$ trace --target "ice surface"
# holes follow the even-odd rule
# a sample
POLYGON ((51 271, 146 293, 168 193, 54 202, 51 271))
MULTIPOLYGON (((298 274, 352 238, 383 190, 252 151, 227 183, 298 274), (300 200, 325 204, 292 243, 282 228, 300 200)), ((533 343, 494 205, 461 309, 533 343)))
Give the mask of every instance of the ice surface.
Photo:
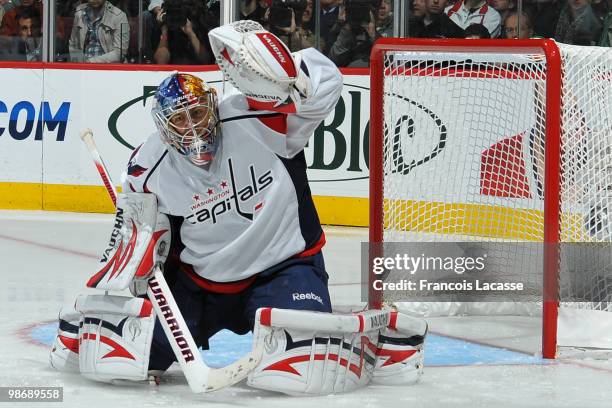
MULTIPOLYGON (((3 283, 0 290, 0 386, 64 386, 63 404, 21 403, 17 407, 53 406, 86 408, 135 406, 144 407, 222 407, 226 406, 265 407, 309 406, 362 407, 496 407, 612 407, 612 365, 610 361, 570 360, 544 361, 537 357, 538 319, 436 319, 429 322, 436 335, 428 337, 426 352, 426 373, 421 384, 407 387, 371 386, 349 394, 307 398, 294 398, 252 389, 240 385, 211 394, 199 395, 191 393, 178 367, 172 368, 160 386, 148 385, 113 386, 91 382, 78 376, 59 373, 48 366, 48 343, 52 336, 58 309, 61 305, 72 303, 76 294, 92 291, 84 288, 84 283, 96 268, 100 250, 105 247, 113 217, 104 215, 0 211, 0 267, 3 283)), ((327 243, 325 253, 333 300, 343 305, 360 303, 359 268, 360 241, 368 240, 365 229, 326 228, 327 243)), ((210 365, 220 365, 235 358, 249 346, 250 336, 239 338, 229 333, 221 333, 212 343, 212 350, 204 355, 210 365)))

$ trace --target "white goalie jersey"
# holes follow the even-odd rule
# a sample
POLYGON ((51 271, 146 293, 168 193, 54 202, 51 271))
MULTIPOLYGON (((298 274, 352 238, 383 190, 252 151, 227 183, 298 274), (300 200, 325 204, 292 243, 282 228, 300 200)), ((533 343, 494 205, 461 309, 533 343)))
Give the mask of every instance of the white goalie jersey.
POLYGON ((128 165, 123 191, 153 193, 158 197, 159 212, 181 217, 180 238, 184 247, 180 254, 181 261, 192 266, 196 276, 215 282, 232 282, 246 279, 290 257, 316 253, 324 243, 324 237, 312 199, 306 175, 306 163, 303 149, 316 128, 333 110, 339 98, 342 87, 342 77, 334 64, 313 48, 299 51, 301 68, 310 80, 310 94, 294 114, 255 110, 242 94, 236 92, 223 96, 219 103, 221 133, 218 151, 208 170, 193 165, 164 144, 157 133, 135 150, 128 165))
MULTIPOLYGON (((218 368, 208 367, 197 351, 205 338, 192 335, 235 326, 229 321, 213 326, 198 325, 193 316, 184 315, 193 301, 177 302, 161 269, 167 258, 176 256, 169 245, 173 240, 182 264, 181 269, 203 288, 220 293, 238 293, 256 279, 255 275, 289 259, 317 255, 325 241, 307 181, 304 147, 317 126, 332 112, 341 94, 342 78, 336 66, 313 48, 292 55, 282 42, 255 22, 241 21, 210 30, 211 45, 223 72, 239 92, 228 94, 217 104, 214 92, 193 75, 173 74, 158 87, 153 114, 160 134, 154 134, 133 152, 124 180, 124 193, 117 195, 117 211, 109 244, 104 253, 99 271, 90 278, 86 286, 107 292, 129 289, 134 297, 105 294, 80 295, 74 305, 60 312, 60 326, 50 354, 50 364, 59 370, 78 372, 91 380, 112 383, 149 381, 172 363, 166 353, 173 352, 193 392, 200 393, 226 388, 244 379, 253 387, 295 395, 322 395, 353 390, 372 382, 408 384, 418 381, 422 372, 423 346, 427 328, 425 322, 386 309, 346 313, 330 313, 328 305, 315 311, 258 307, 253 324, 254 338, 252 351, 231 364, 218 368), (191 87, 202 87, 196 92, 175 92, 180 85, 179 80, 191 87)), ((219 310, 202 311, 209 314, 241 307, 245 297, 238 296, 228 305, 219 305, 219 310)))

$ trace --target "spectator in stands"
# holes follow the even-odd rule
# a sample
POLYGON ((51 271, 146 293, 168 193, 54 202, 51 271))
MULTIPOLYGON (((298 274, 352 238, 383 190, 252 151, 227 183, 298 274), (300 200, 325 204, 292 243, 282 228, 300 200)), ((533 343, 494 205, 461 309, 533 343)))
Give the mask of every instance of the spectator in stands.
POLYGON ((503 22, 507 16, 509 12, 515 9, 516 5, 514 0, 493 0, 489 2, 493 8, 500 14, 501 20, 503 22))
POLYGON ((601 31, 601 25, 594 13, 588 0, 567 0, 566 4, 562 10, 555 31, 555 40, 563 43, 581 45, 595 45, 599 39, 601 31))
POLYGON ((374 42, 380 35, 376 30, 374 14, 375 15, 376 10, 373 6, 365 9, 360 4, 354 8, 350 7, 344 7, 339 11, 340 31, 338 35, 329 48, 328 56, 338 67, 368 67, 371 48, 374 42))
POLYGON ((143 10, 139 10, 139 2, 132 0, 111 0, 117 8, 126 13, 128 21, 130 34, 127 51, 124 62, 131 63, 141 63, 140 54, 141 47, 139 45, 139 27, 140 21, 139 14, 147 10, 144 3, 142 2, 143 10))
MULTIPOLYGON (((0 0, 0 29, 2 28, 2 24, 5 13, 9 11, 15 7, 13 2, 10 0, 0 0)), ((1 55, 9 52, 10 44, 11 39, 7 36, 2 35, 0 31, 0 34, 0 59, 4 59, 6 55, 1 55)))
POLYGON ((426 1, 424 0, 414 0, 411 2, 411 6, 410 11, 411 11, 413 16, 417 18, 421 18, 425 16, 426 12, 426 1))
POLYGON ((426 15, 426 0, 411 0, 410 3, 408 21, 408 37, 422 37, 423 35, 424 24, 423 21, 426 15))
POLYGON ((163 0, 151 0, 147 9, 147 12, 143 13, 149 15, 155 19, 159 24, 163 23, 161 16, 162 10, 163 0))
POLYGON ((293 51, 300 49, 298 34, 298 27, 301 26, 301 22, 303 11, 306 6, 306 0, 292 1, 288 6, 287 2, 280 0, 273 0, 268 12, 266 13, 267 29, 278 37, 282 41, 293 51))
POLYGON ((326 54, 329 50, 328 49, 333 43, 340 32, 332 28, 335 26, 339 29, 342 24, 338 25, 339 16, 342 0, 320 0, 321 13, 320 16, 320 33, 321 41, 327 46, 323 49, 326 54))
POLYGON ((126 13, 114 6, 107 0, 89 0, 85 3, 77 6, 69 44, 70 56, 71 61, 76 62, 107 63, 115 63, 122 62, 127 52, 130 38, 128 19, 126 13))
POLYGON ((0 9, 3 9, 2 13, 4 13, 12 9, 17 5, 19 5, 22 3, 18 0, 0 0, 0 9))
POLYGON ((221 12, 221 0, 206 0, 206 9, 207 9, 205 21, 208 28, 210 30, 220 26, 221 12))
POLYGON ((393 37, 393 7, 392 0, 382 0, 376 14, 376 29, 381 37, 393 37))
POLYGON ((209 29, 206 23, 206 9, 200 0, 165 0, 162 6, 162 17, 163 23, 159 43, 154 55, 154 61, 158 64, 210 64, 215 61, 208 40, 208 33, 209 29))
POLYGON ((602 25, 608 13, 612 11, 612 0, 592 0, 591 8, 598 19, 602 25))
POLYGON ((445 9, 445 12, 451 20, 461 28, 464 29, 473 24, 482 24, 487 28, 492 38, 498 38, 501 30, 501 18, 499 13, 493 8, 488 5, 486 0, 460 0, 445 9))
POLYGON ((267 24, 267 18, 266 14, 269 8, 270 4, 272 0, 240 0, 240 18, 244 20, 252 20, 258 22, 264 26, 267 24))
MULTIPOLYGON (((21 4, 6 11, 2 19, 2 22, 0 28, 0 36, 18 36, 18 28, 16 16, 26 8, 34 8, 39 14, 41 17, 43 14, 43 6, 42 1, 28 0, 21 0, 21 4)), ((6 3, 7 5, 10 3, 6 3)))
POLYGON ((55 2, 55 24, 56 28, 55 49, 51 51, 54 55, 53 60, 57 62, 65 62, 70 60, 69 49, 69 41, 73 26, 76 8, 81 2, 81 0, 63 0, 55 2))
POLYGON ((146 11, 143 12, 143 43, 142 47, 143 51, 143 63, 153 63, 153 55, 159 44, 159 40, 161 35, 161 26, 163 25, 162 14, 162 8, 163 0, 151 0, 146 11))
POLYGON ((289 47, 291 51, 296 51, 315 46, 314 23, 312 19, 314 5, 312 0, 305 0, 301 1, 296 1, 292 3, 293 7, 288 8, 280 5, 280 9, 273 1, 268 18, 269 26, 269 30, 277 36, 289 47))
MULTIPOLYGON (((315 31, 314 7, 315 5, 313 0, 307 0, 307 4, 302 16, 301 33, 301 37, 302 49, 311 47, 315 47, 316 42, 315 31)), ((320 49, 324 49, 325 44, 321 40, 320 49)))
POLYGON ((33 61, 40 62, 42 59, 42 17, 35 8, 24 8, 18 13, 16 17, 19 34, 19 36, 15 37, 16 43, 15 52, 16 50, 17 55, 23 56, 24 60, 29 62, 33 61))
POLYGON ((4 14, 5 14, 5 9, 3 6, 10 0, 0 0, 0 28, 2 23, 2 22, 4 14))
POLYGON ((423 19, 423 24, 424 26, 420 35, 425 38, 464 38, 464 30, 456 24, 444 11, 447 4, 447 0, 425 0, 426 9, 426 13, 423 19))
MULTIPOLYGON (((150 63, 154 62, 154 54, 158 47, 164 23, 164 12, 162 8, 164 0, 151 0, 147 9, 143 14, 143 43, 142 47, 143 51, 143 63, 150 63)), ((206 2, 210 5, 210 9, 206 10, 206 16, 204 25, 209 30, 219 25, 219 2, 215 0, 206 2)), ((247 2, 242 0, 241 7, 247 2)))
POLYGON ((530 13, 533 17, 532 21, 533 25, 534 35, 546 38, 554 38, 555 34, 555 29, 565 0, 538 0, 527 4, 524 10, 530 13))
POLYGON ((598 46, 608 47, 612 47, 612 12, 610 12, 604 20, 602 28, 602 33, 599 41, 598 46))
POLYGON ((526 39, 534 37, 533 26, 529 14, 525 12, 521 12, 520 27, 519 26, 519 15, 518 11, 511 11, 504 20, 503 25, 503 33, 505 38, 512 39, 526 39))
POLYGON ((487 39, 491 38, 489 32, 485 26, 481 24, 473 24, 469 26, 464 30, 464 38, 469 39, 487 39))
POLYGON ((10 45, 7 49, 3 50, 5 54, 2 59, 17 61, 42 61, 42 46, 41 17, 38 11, 32 7, 25 7, 19 11, 15 18, 17 22, 18 35, 12 37, 10 45))

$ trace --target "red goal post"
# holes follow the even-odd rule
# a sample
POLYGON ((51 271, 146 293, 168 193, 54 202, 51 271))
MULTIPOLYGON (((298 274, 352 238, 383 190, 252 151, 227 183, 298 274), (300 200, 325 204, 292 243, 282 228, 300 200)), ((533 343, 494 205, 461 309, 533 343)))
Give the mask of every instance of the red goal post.
MULTIPOLYGON (((562 95, 564 68, 560 46, 552 40, 541 39, 525 40, 420 39, 404 39, 389 38, 378 40, 372 49, 370 71, 370 181, 370 222, 369 243, 385 243, 385 232, 391 230, 409 230, 431 236, 435 229, 418 221, 404 220, 399 227, 389 220, 400 212, 405 217, 420 218, 424 211, 422 206, 412 214, 404 208, 391 215, 384 213, 401 194, 390 197, 390 189, 414 189, 395 180, 392 186, 385 186, 386 153, 385 126, 390 126, 389 102, 384 98, 391 94, 429 91, 438 86, 448 86, 448 76, 456 82, 462 78, 470 78, 470 86, 478 88, 478 82, 473 78, 484 78, 483 83, 492 78, 515 79, 524 77, 545 81, 544 95, 534 97, 532 110, 538 111, 538 100, 545 100, 544 107, 534 116, 542 115, 542 136, 544 148, 543 170, 546 177, 543 181, 542 218, 536 228, 542 228, 542 237, 530 237, 526 240, 543 242, 542 301, 542 353, 545 358, 555 358, 557 351, 557 327, 559 304, 560 249, 562 222, 562 120, 563 114, 562 95), (402 84, 405 77, 427 77, 429 88, 402 84), (453 54, 469 62, 461 69, 451 65, 453 54), (522 64, 530 65, 533 61, 533 66, 543 64, 540 71, 523 71, 522 64), (518 60, 511 69, 497 69, 516 56, 518 60), (435 55, 443 55, 446 60, 428 65, 428 59, 436 59, 435 55), (389 88, 397 85, 385 83, 399 77, 399 89, 389 88), (477 63, 470 62, 470 57, 477 54, 477 63), (409 67, 405 65, 403 58, 414 64, 409 67), (422 63, 413 63, 421 57, 422 63), (491 55, 491 62, 487 61, 487 55, 491 55), (487 67, 481 67, 486 61, 487 67)), ((370 272, 369 299, 370 307, 378 308, 386 301, 384 293, 373 290, 372 279, 374 275, 370 272)), ((426 205, 429 219, 422 222, 437 223, 436 204, 433 200, 426 205)), ((461 92, 457 87, 446 91, 449 99, 440 98, 440 104, 456 102, 453 98, 461 92)), ((465 227, 461 234, 474 235, 473 230, 483 230, 482 225, 475 228, 465 227)), ((485 85, 485 90, 472 90, 472 97, 493 88, 485 85)), ((531 197, 519 199, 525 201, 538 195, 531 188, 531 197)), ((401 239, 413 239, 403 237, 402 233, 390 236, 401 239)), ((467 175, 457 177, 457 183, 467 179, 467 175)), ((446 228, 455 221, 445 218, 446 228)), ((538 159, 534 158, 531 166, 536 168, 538 159)), ((430 166, 438 157, 420 167, 430 166)), ((521 240, 521 232, 511 238, 521 240)), ((538 85, 534 86, 530 92, 537 93, 538 85)), ((410 130, 418 132, 418 123, 410 130)), ((423 106, 418 102, 411 102, 413 106, 423 106)), ((504 99, 491 97, 492 102, 504 99)), ((434 111, 439 105, 427 108, 434 111)), ((508 90, 509 99, 514 94, 508 90)), ((508 197, 503 191, 499 196, 508 197)), ((448 137, 455 135, 450 131, 448 137)), ((481 190, 484 183, 480 180, 481 190)))

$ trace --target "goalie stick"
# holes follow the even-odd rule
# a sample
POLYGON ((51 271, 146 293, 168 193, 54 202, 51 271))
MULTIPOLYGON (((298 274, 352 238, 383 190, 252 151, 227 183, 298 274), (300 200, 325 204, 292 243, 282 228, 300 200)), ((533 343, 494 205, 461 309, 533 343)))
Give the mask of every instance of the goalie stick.
MULTIPOLYGON (((249 373, 260 363, 263 355, 263 347, 256 348, 237 361, 225 367, 217 368, 210 368, 203 360, 197 346, 172 294, 163 275, 160 265, 155 265, 153 275, 148 281, 147 296, 153 305, 154 309, 190 387, 192 391, 197 393, 213 391, 230 386, 246 378, 249 373)), ((80 133, 82 140, 86 143, 109 195, 115 205, 117 201, 117 194, 109 174, 96 147, 93 137, 93 133, 89 128, 80 133)))
POLYGON ((110 197, 114 205, 116 206, 117 200, 117 192, 113 184, 108 171, 98 151, 95 143, 93 137, 93 131, 88 128, 81 132, 80 136, 83 141, 88 149, 91 155, 95 165, 100 175, 110 197))

